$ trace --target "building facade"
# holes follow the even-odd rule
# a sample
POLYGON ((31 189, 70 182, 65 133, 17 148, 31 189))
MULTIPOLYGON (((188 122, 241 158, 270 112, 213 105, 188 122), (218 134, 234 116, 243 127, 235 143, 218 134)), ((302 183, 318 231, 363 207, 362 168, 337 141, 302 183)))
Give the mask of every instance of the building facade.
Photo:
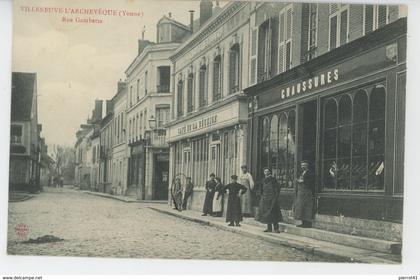
POLYGON ((190 176, 195 187, 192 199, 192 208, 198 210, 202 208, 205 192, 205 183, 210 173, 214 173, 226 183, 230 182, 230 175, 239 174, 240 166, 246 161, 247 113, 247 99, 242 90, 249 85, 249 64, 247 58, 249 54, 249 15, 251 11, 251 4, 247 2, 230 2, 222 9, 216 6, 214 10, 210 1, 200 1, 200 26, 194 32, 171 56, 173 79, 172 87, 174 92, 171 121, 168 125, 168 140, 170 144, 170 177, 171 183, 177 175, 182 180, 190 176), (205 20, 201 19, 205 15, 205 20))
POLYGON ((170 86, 171 82, 171 64, 169 57, 179 45, 179 41, 190 31, 188 27, 175 21, 171 17, 164 16, 157 24, 157 43, 139 40, 138 55, 131 64, 126 71, 128 92, 127 97, 127 149, 129 156, 128 181, 129 190, 128 194, 133 195, 142 200, 164 200, 168 199, 169 177, 169 149, 166 139, 166 132, 165 125, 169 121, 172 93, 170 86))
POLYGON ((124 81, 118 81, 117 94, 112 98, 113 108, 113 138, 112 142, 113 146, 112 151, 112 193, 115 194, 122 195, 126 194, 127 188, 127 179, 128 157, 128 152, 126 148, 126 120, 127 98, 127 83, 124 81))
POLYGON ((21 190, 33 192, 37 192, 41 190, 40 181, 40 132, 38 123, 37 104, 37 77, 36 73, 32 73, 12 72, 12 79, 11 113, 10 148, 9 185, 9 190, 21 190))
POLYGON ((270 4, 258 5, 251 15, 251 32, 256 32, 251 43, 256 45, 254 56, 250 55, 251 68, 251 86, 244 91, 249 97, 249 136, 247 160, 255 177, 262 178, 263 167, 270 167, 282 187, 280 203, 285 216, 289 220, 294 198, 295 181, 300 172, 298 163, 304 159, 310 161, 316 176, 315 197, 316 213, 315 226, 321 228, 332 228, 343 232, 400 241, 402 236, 404 122, 405 108, 406 20, 398 6, 331 4, 306 4, 296 3, 286 5, 277 13, 269 15, 270 4), (266 55, 267 44, 271 39, 279 42, 277 54, 266 55))

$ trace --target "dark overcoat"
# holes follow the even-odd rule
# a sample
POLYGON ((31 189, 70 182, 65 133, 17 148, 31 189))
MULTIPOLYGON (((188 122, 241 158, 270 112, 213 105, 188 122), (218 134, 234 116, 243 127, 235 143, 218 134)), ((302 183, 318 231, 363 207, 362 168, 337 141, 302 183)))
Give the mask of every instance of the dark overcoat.
POLYGON ((203 209, 203 213, 206 214, 212 214, 212 208, 213 200, 215 192, 216 182, 215 180, 210 180, 206 182, 206 187, 205 185, 206 190, 206 194, 203 209))
POLYGON ((256 219, 262 223, 268 223, 266 224, 277 223, 283 220, 279 202, 280 186, 276 179, 270 176, 263 179, 260 183, 258 189, 258 194, 260 198, 259 207, 256 219))
POLYGON ((297 220, 310 221, 313 219, 314 197, 313 192, 314 194, 314 176, 311 170, 307 170, 305 173, 300 176, 300 179, 304 182, 298 182, 296 186, 294 203, 293 206, 293 217, 297 220))
POLYGON ((239 197, 239 193, 243 193, 242 194, 246 193, 247 189, 246 187, 236 182, 228 184, 224 188, 224 192, 229 191, 227 207, 226 218, 226 222, 238 222, 242 221, 241 201, 239 197))

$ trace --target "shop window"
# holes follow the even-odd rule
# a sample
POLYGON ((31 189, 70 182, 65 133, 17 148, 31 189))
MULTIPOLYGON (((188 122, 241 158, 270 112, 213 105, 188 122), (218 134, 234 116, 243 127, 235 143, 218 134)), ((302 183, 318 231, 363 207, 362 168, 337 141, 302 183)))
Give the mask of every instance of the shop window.
POLYGON ((269 166, 272 170, 273 174, 279 182, 283 188, 293 188, 295 164, 295 122, 296 118, 294 109, 282 112, 279 114, 275 114, 270 117, 268 116, 264 118, 262 131, 261 162, 261 166, 264 167, 269 166))
POLYGON ((347 43, 349 30, 348 31, 349 11, 348 4, 330 4, 329 28, 329 49, 332 50, 346 43, 347 43))
POLYGON ((206 65, 202 65, 200 68, 199 73, 199 107, 203 107, 207 105, 207 84, 206 80, 207 74, 207 69, 206 65))
POLYGON ((385 25, 389 22, 389 7, 385 5, 364 5, 364 34, 367 34, 385 25))
POLYGON ((355 191, 384 190, 383 180, 384 168, 385 133, 385 89, 381 86, 371 89, 365 89, 350 93, 346 93, 336 97, 327 98, 324 102, 324 111, 323 115, 324 125, 323 129, 322 182, 324 190, 351 190, 355 191))
POLYGON ((189 113, 193 111, 194 109, 194 100, 193 85, 193 81, 194 77, 193 74, 189 74, 187 81, 187 112, 189 113))
POLYGON ((22 133, 23 127, 20 125, 11 125, 11 136, 10 140, 12 144, 22 144, 22 133))
POLYGON ((217 55, 219 56, 216 56, 213 62, 213 101, 216 101, 221 99, 222 95, 222 62, 221 55, 217 55))
POLYGON ((239 91, 240 75, 239 71, 240 69, 240 48, 239 44, 234 44, 231 48, 229 52, 229 94, 231 94, 235 93, 239 91))

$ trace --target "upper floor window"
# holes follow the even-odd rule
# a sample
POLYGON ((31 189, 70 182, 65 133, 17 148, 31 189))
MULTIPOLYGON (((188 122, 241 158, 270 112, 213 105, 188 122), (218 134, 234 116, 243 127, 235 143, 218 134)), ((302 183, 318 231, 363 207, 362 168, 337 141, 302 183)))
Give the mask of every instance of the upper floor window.
POLYGON ((132 105, 133 101, 132 103, 133 91, 133 86, 130 86, 130 95, 129 93, 130 106, 132 106, 132 105))
POLYGON ((191 74, 189 74, 187 81, 187 112, 192 112, 194 109, 194 92, 193 88, 194 84, 193 82, 194 80, 194 76, 191 72, 191 74))
POLYGON ((364 34, 367 34, 385 25, 389 22, 389 7, 385 5, 364 5, 364 34))
POLYGON ((181 80, 178 81, 177 92, 177 116, 179 117, 183 115, 183 81, 181 80))
POLYGON ((222 95, 222 62, 221 55, 217 55, 214 60, 213 63, 213 101, 216 101, 221 99, 222 95))
POLYGON ((157 127, 160 128, 164 127, 164 125, 168 122, 169 122, 170 107, 168 106, 161 106, 156 108, 156 119, 157 127))
POLYGON ((281 11, 279 15, 279 73, 289 70, 291 68, 292 60, 292 6, 290 5, 281 11))
POLYGON ((139 101, 140 97, 140 79, 137 79, 137 85, 136 90, 137 102, 139 101))
POLYGON ((148 81, 148 71, 145 71, 144 78, 144 95, 147 95, 148 81))
POLYGON ((11 143, 16 144, 22 144, 22 133, 23 127, 20 125, 11 125, 11 134, 10 139, 11 143))
POLYGON ((170 84, 170 66, 160 66, 158 67, 157 68, 157 76, 158 74, 157 81, 158 81, 157 88, 157 92, 160 93, 167 93, 169 92, 170 84))
POLYGON ((199 73, 199 106, 202 107, 207 105, 207 69, 206 65, 202 65, 200 68, 199 73))
POLYGON ((332 50, 348 42, 349 26, 349 4, 336 4, 329 4, 330 13, 329 20, 329 49, 332 50))
POLYGON ((233 45, 230 49, 229 54, 229 93, 231 94, 239 91, 240 77, 240 46, 238 43, 233 45))
POLYGON ((258 62, 257 77, 257 81, 260 82, 268 79, 269 75, 269 68, 271 53, 272 55, 271 48, 271 19, 269 19, 262 24, 261 24, 258 30, 258 62))

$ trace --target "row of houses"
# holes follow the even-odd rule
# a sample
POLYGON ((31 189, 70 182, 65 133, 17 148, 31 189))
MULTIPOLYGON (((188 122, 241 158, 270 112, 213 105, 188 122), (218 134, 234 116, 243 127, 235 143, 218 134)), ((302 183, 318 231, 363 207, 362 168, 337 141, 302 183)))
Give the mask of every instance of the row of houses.
POLYGON ((42 135, 42 125, 38 123, 37 73, 12 72, 11 106, 10 146, 9 171, 9 189, 11 192, 18 191, 23 191, 35 193, 41 191, 43 186, 47 186, 51 184, 54 173, 53 167, 54 161, 48 154, 48 148, 42 135))
POLYGON ((201 1, 199 19, 194 18, 194 11, 190 11, 190 22, 188 26, 175 21, 170 14, 158 21, 156 42, 140 39, 137 56, 125 71, 127 79, 118 83, 117 93, 107 104, 107 116, 91 122, 79 131, 76 149, 80 151, 78 159, 79 184, 85 182, 102 191, 135 196, 139 199, 168 199, 169 186, 175 176, 191 177, 195 186, 191 208, 201 210, 205 192, 204 184, 211 172, 228 182, 231 174, 239 174, 241 165, 246 163, 257 180, 262 177, 262 168, 269 166, 282 186, 281 204, 287 218, 292 207, 294 195, 294 182, 298 175, 299 162, 303 159, 309 160, 316 175, 316 226, 393 240, 400 240, 403 203, 403 170, 406 58, 406 11, 404 6, 328 3, 281 3, 232 1, 222 7, 210 1, 201 1), (89 157, 91 166, 86 168, 89 157))

